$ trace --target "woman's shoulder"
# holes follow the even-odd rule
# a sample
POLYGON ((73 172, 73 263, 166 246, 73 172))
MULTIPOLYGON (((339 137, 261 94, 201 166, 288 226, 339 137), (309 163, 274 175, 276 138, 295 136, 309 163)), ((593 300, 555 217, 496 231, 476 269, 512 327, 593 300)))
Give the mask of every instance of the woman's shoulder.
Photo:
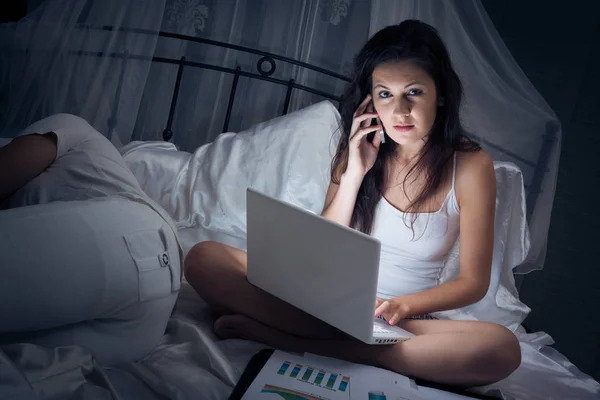
POLYGON ((490 155, 482 149, 477 150, 463 151, 456 151, 457 167, 457 174, 460 169, 464 173, 472 172, 476 170, 493 168, 493 161, 490 155))
POLYGON ((456 177, 455 185, 458 199, 463 198, 481 193, 481 191, 495 191, 495 177, 493 160, 488 153, 481 149, 474 151, 456 151, 456 177))

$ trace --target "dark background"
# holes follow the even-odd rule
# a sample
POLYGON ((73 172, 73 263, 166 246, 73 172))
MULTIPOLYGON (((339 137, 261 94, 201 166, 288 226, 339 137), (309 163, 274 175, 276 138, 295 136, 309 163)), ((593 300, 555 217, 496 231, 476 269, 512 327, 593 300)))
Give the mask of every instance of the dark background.
POLYGON ((556 113, 562 124, 563 139, 556 193, 551 221, 546 265, 543 270, 526 276, 520 289, 521 300, 533 310, 525 322, 530 331, 547 331, 556 341, 555 347, 583 371, 600 380, 600 278, 600 261, 595 253, 600 225, 600 158, 598 154, 600 141, 600 1, 527 0, 482 0, 484 5, 505 43, 524 72, 556 113))
MULTIPOLYGON (((555 348, 566 356, 583 371, 600 381, 600 288, 600 262, 595 254, 597 230, 600 225, 600 120, 596 118, 600 112, 600 0, 527 0, 481 0, 513 56, 537 89, 556 113, 562 124, 563 139, 557 187, 551 223, 546 264, 544 270, 527 275, 520 288, 521 298, 533 311, 524 323, 533 331, 546 331, 556 340, 555 348)), ((44 0, 0 1, 0 21, 16 21, 44 0)))

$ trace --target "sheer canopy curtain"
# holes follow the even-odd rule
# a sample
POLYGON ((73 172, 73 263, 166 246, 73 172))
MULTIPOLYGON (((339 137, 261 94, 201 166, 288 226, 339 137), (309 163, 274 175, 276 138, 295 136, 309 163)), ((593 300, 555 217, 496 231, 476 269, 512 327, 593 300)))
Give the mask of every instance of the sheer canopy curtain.
MULTIPOLYGON (((343 0, 300 0, 285 2, 273 0, 47 0, 20 22, 0 25, 0 83, 6 90, 0 97, 0 135, 10 137, 23 127, 39 118, 58 112, 68 112, 82 116, 119 146, 133 140, 161 140, 167 122, 178 65, 150 62, 151 57, 184 58, 188 61, 207 63, 257 73, 257 62, 261 56, 207 45, 158 36, 159 30, 245 46, 306 62, 341 73, 348 73, 351 57, 368 37, 369 1, 343 0), (144 30, 145 34, 118 30, 122 28, 144 30), (113 30, 97 30, 104 25, 113 26, 113 30)), ((185 67, 173 121, 174 142, 184 149, 191 150, 212 140, 222 132, 233 76, 216 71, 185 67)), ((272 83, 240 77, 229 127, 229 131, 237 131, 281 114, 287 88, 272 83)), ((271 77, 294 81, 329 92, 341 92, 343 81, 276 61, 276 70, 271 77)), ((295 91, 290 103, 289 112, 324 98, 295 91)))
POLYGON ((465 102, 461 116, 468 130, 496 160, 509 161, 518 165, 523 172, 527 195, 528 220, 531 239, 531 246, 526 262, 515 269, 515 273, 525 273, 542 268, 544 264, 551 212, 555 191, 561 143, 561 125, 556 115, 525 75, 511 55, 479 0, 373 0, 369 35, 388 25, 398 23, 406 19, 419 19, 436 27, 447 46, 454 66, 462 80, 465 91, 465 102))
MULTIPOLYGON (((168 0, 160 30, 240 45, 288 57, 341 73, 347 72, 353 55, 368 37, 370 5, 369 1, 333 0, 168 0)), ((222 130, 234 75, 219 72, 186 67, 183 72, 179 97, 173 124, 174 142, 188 150, 213 140, 222 130)), ((228 131, 238 131, 281 114, 287 87, 241 76, 238 83, 228 131)), ((151 67, 149 82, 144 94, 137 125, 133 134, 134 139, 160 139, 167 119, 177 69, 176 65, 156 64, 151 67)), ((159 38, 155 55, 223 66, 230 68, 241 67, 243 71, 258 73, 257 63, 261 56, 221 48, 200 43, 182 42, 168 38, 159 38)), ((298 83, 333 93, 341 93, 343 81, 275 60, 276 69, 271 77, 287 80, 293 79, 298 83)), ((298 109, 325 98, 293 90, 289 111, 298 109)))
POLYGON ((10 137, 36 120, 55 113, 72 113, 85 118, 98 130, 110 138, 118 145, 128 142, 138 116, 139 105, 146 83, 152 57, 155 51, 157 34, 120 34, 117 30, 123 28, 154 30, 160 25, 164 14, 165 0, 103 0, 99 1, 47 0, 19 22, 0 25, 0 122, 0 136, 10 137), (123 81, 120 83, 120 72, 124 65, 123 58, 114 56, 126 53, 138 56, 136 60, 129 60, 123 81), (95 29, 104 25, 110 25, 117 29, 112 31, 95 29), (123 94, 118 100, 115 95, 120 84, 123 94))

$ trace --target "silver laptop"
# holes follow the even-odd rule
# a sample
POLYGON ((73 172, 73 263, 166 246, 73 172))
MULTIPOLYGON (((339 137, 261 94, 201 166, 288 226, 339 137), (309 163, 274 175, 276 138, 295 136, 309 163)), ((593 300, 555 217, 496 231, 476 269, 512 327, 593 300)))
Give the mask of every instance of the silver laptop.
POLYGON ((391 344, 413 337, 411 333, 374 317, 379 264, 380 242, 376 239, 311 212, 248 188, 247 193, 247 275, 250 283, 366 343, 373 344, 391 344))

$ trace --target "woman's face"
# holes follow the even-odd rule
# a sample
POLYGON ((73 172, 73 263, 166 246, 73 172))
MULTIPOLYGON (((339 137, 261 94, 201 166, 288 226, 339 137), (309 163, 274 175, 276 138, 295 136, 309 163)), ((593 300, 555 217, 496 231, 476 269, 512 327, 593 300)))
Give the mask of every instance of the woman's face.
POLYGON ((433 80, 423 69, 408 61, 382 63, 374 69, 372 77, 373 86, 372 91, 374 106, 388 136, 397 143, 401 145, 410 145, 420 141, 428 135, 436 118, 438 103, 436 88, 433 80))

